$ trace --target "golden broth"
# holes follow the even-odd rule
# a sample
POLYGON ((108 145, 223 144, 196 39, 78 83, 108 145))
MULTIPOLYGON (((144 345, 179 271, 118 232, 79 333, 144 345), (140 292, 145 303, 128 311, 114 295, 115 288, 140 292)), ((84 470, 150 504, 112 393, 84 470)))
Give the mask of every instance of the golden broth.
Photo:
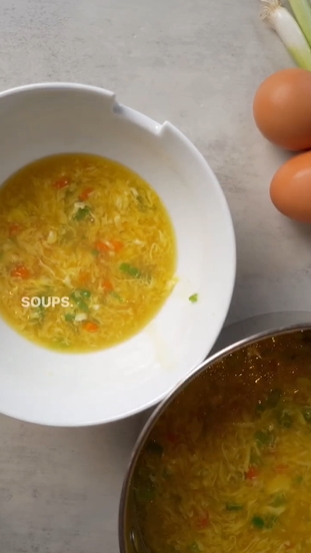
POLYGON ((225 362, 218 363, 197 379, 169 407, 159 420, 139 460, 134 477, 136 505, 142 535, 150 553, 310 553, 311 546, 311 334, 306 332, 269 340, 230 356, 225 362))
POLYGON ((0 189, 0 313, 9 324, 24 336, 44 346, 64 349, 69 352, 90 351, 108 347, 121 342, 135 334, 155 316, 173 289, 176 260, 176 244, 174 232, 168 213, 155 191, 137 174, 116 162, 93 155, 79 154, 66 154, 48 157, 28 165, 9 178, 0 189))

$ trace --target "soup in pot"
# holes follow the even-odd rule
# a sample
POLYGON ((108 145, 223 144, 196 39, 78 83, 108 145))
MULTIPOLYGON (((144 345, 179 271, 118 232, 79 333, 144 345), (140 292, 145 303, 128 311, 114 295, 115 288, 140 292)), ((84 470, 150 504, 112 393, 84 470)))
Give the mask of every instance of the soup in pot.
POLYGON ((140 456, 134 477, 135 502, 142 535, 150 553, 309 553, 311 549, 311 348, 310 332, 302 332, 264 341, 230 356, 212 366, 189 385, 168 407, 155 426, 140 456))

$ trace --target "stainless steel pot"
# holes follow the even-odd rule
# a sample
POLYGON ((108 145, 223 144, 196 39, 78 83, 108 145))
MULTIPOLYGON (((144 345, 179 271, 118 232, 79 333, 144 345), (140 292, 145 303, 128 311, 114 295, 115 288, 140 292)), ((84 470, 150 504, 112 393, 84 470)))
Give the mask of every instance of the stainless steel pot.
POLYGON ((225 328, 208 358, 198 367, 179 385, 169 395, 154 411, 143 429, 137 441, 125 476, 120 499, 119 518, 119 543, 120 553, 148 553, 148 549, 142 538, 136 516, 132 487, 132 479, 140 453, 155 425, 163 413, 177 396, 188 387, 190 383, 213 365, 223 360, 230 355, 256 343, 286 334, 311 331, 311 313, 305 312, 282 312, 255 317, 232 325, 225 328))

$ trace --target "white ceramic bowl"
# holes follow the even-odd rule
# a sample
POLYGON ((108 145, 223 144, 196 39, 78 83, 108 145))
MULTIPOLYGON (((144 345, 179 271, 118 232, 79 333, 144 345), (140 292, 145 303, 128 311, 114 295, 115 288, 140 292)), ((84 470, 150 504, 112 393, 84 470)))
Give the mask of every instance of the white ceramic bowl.
POLYGON ((222 328, 231 300, 235 279, 236 261, 235 238, 229 210, 218 181, 205 160, 191 143, 177 129, 167 122, 161 125, 143 115, 116 102, 115 95, 102 89, 81 85, 57 83, 26 86, 0 93, 0 183, 22 166, 43 156, 67 152, 83 152, 97 154, 114 159, 132 168, 150 183, 160 196, 171 216, 176 232, 178 248, 178 284, 158 315, 146 328, 133 338, 113 348, 90 354, 62 354, 50 351, 33 344, 19 335, 0 319, 0 412, 26 421, 55 426, 81 426, 108 422, 129 416, 157 403, 180 381, 201 362, 210 351, 222 328), (192 293, 198 293, 199 301, 193 305, 188 298, 192 293))

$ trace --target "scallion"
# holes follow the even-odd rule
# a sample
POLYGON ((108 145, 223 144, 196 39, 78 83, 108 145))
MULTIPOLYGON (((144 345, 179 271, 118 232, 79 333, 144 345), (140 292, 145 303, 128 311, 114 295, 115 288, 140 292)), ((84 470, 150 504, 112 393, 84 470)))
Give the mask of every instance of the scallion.
POLYGON ((199 547, 197 543, 195 542, 193 542, 189 547, 189 551, 192 553, 198 553, 199 551, 199 547))
POLYGON ((297 21, 306 39, 311 47, 311 9, 308 0, 288 0, 297 21))
POLYGON ((263 518, 259 516, 254 516, 252 519, 252 523, 254 527, 260 529, 264 528, 265 524, 263 518))
POLYGON ((311 421, 311 408, 308 406, 306 406, 302 408, 302 413, 304 418, 306 422, 310 423, 311 421))
POLYGON ((123 303, 123 299, 121 297, 117 292, 113 291, 110 292, 111 297, 112 297, 117 300, 121 303, 123 303))
POLYGON ((272 389, 269 393, 266 404, 267 404, 268 407, 273 408, 277 406, 281 397, 281 391, 278 389, 272 389))
POLYGON ((64 317, 67 322, 74 322, 75 316, 74 314, 70 313, 66 313, 64 317))
POLYGON ((229 511, 239 511, 243 510, 243 506, 239 504, 231 503, 227 503, 226 506, 226 510, 229 511))
POLYGON ((289 412, 285 409, 283 409, 278 415, 277 420, 278 418, 278 422, 280 425, 281 426, 285 428, 290 428, 292 425, 292 418, 289 412))
POLYGON ((311 51, 309 45, 298 24, 294 18, 287 9, 281 6, 280 0, 261 0, 264 5, 261 15, 262 19, 267 21, 271 27, 275 30, 289 52, 299 67, 307 70, 311 70, 311 51))
POLYGON ((270 432, 260 430, 256 432, 255 433, 254 437, 258 446, 261 447, 266 445, 266 446, 270 445, 271 442, 273 437, 272 436, 270 432))
POLYGON ((140 278, 141 276, 141 271, 137 268, 127 263, 121 263, 119 267, 119 268, 122 272, 127 274, 132 277, 136 278, 140 278))
POLYGON ((75 220, 80 221, 84 219, 90 212, 90 208, 87 206, 83 207, 83 208, 81 207, 79 208, 74 217, 75 220))

